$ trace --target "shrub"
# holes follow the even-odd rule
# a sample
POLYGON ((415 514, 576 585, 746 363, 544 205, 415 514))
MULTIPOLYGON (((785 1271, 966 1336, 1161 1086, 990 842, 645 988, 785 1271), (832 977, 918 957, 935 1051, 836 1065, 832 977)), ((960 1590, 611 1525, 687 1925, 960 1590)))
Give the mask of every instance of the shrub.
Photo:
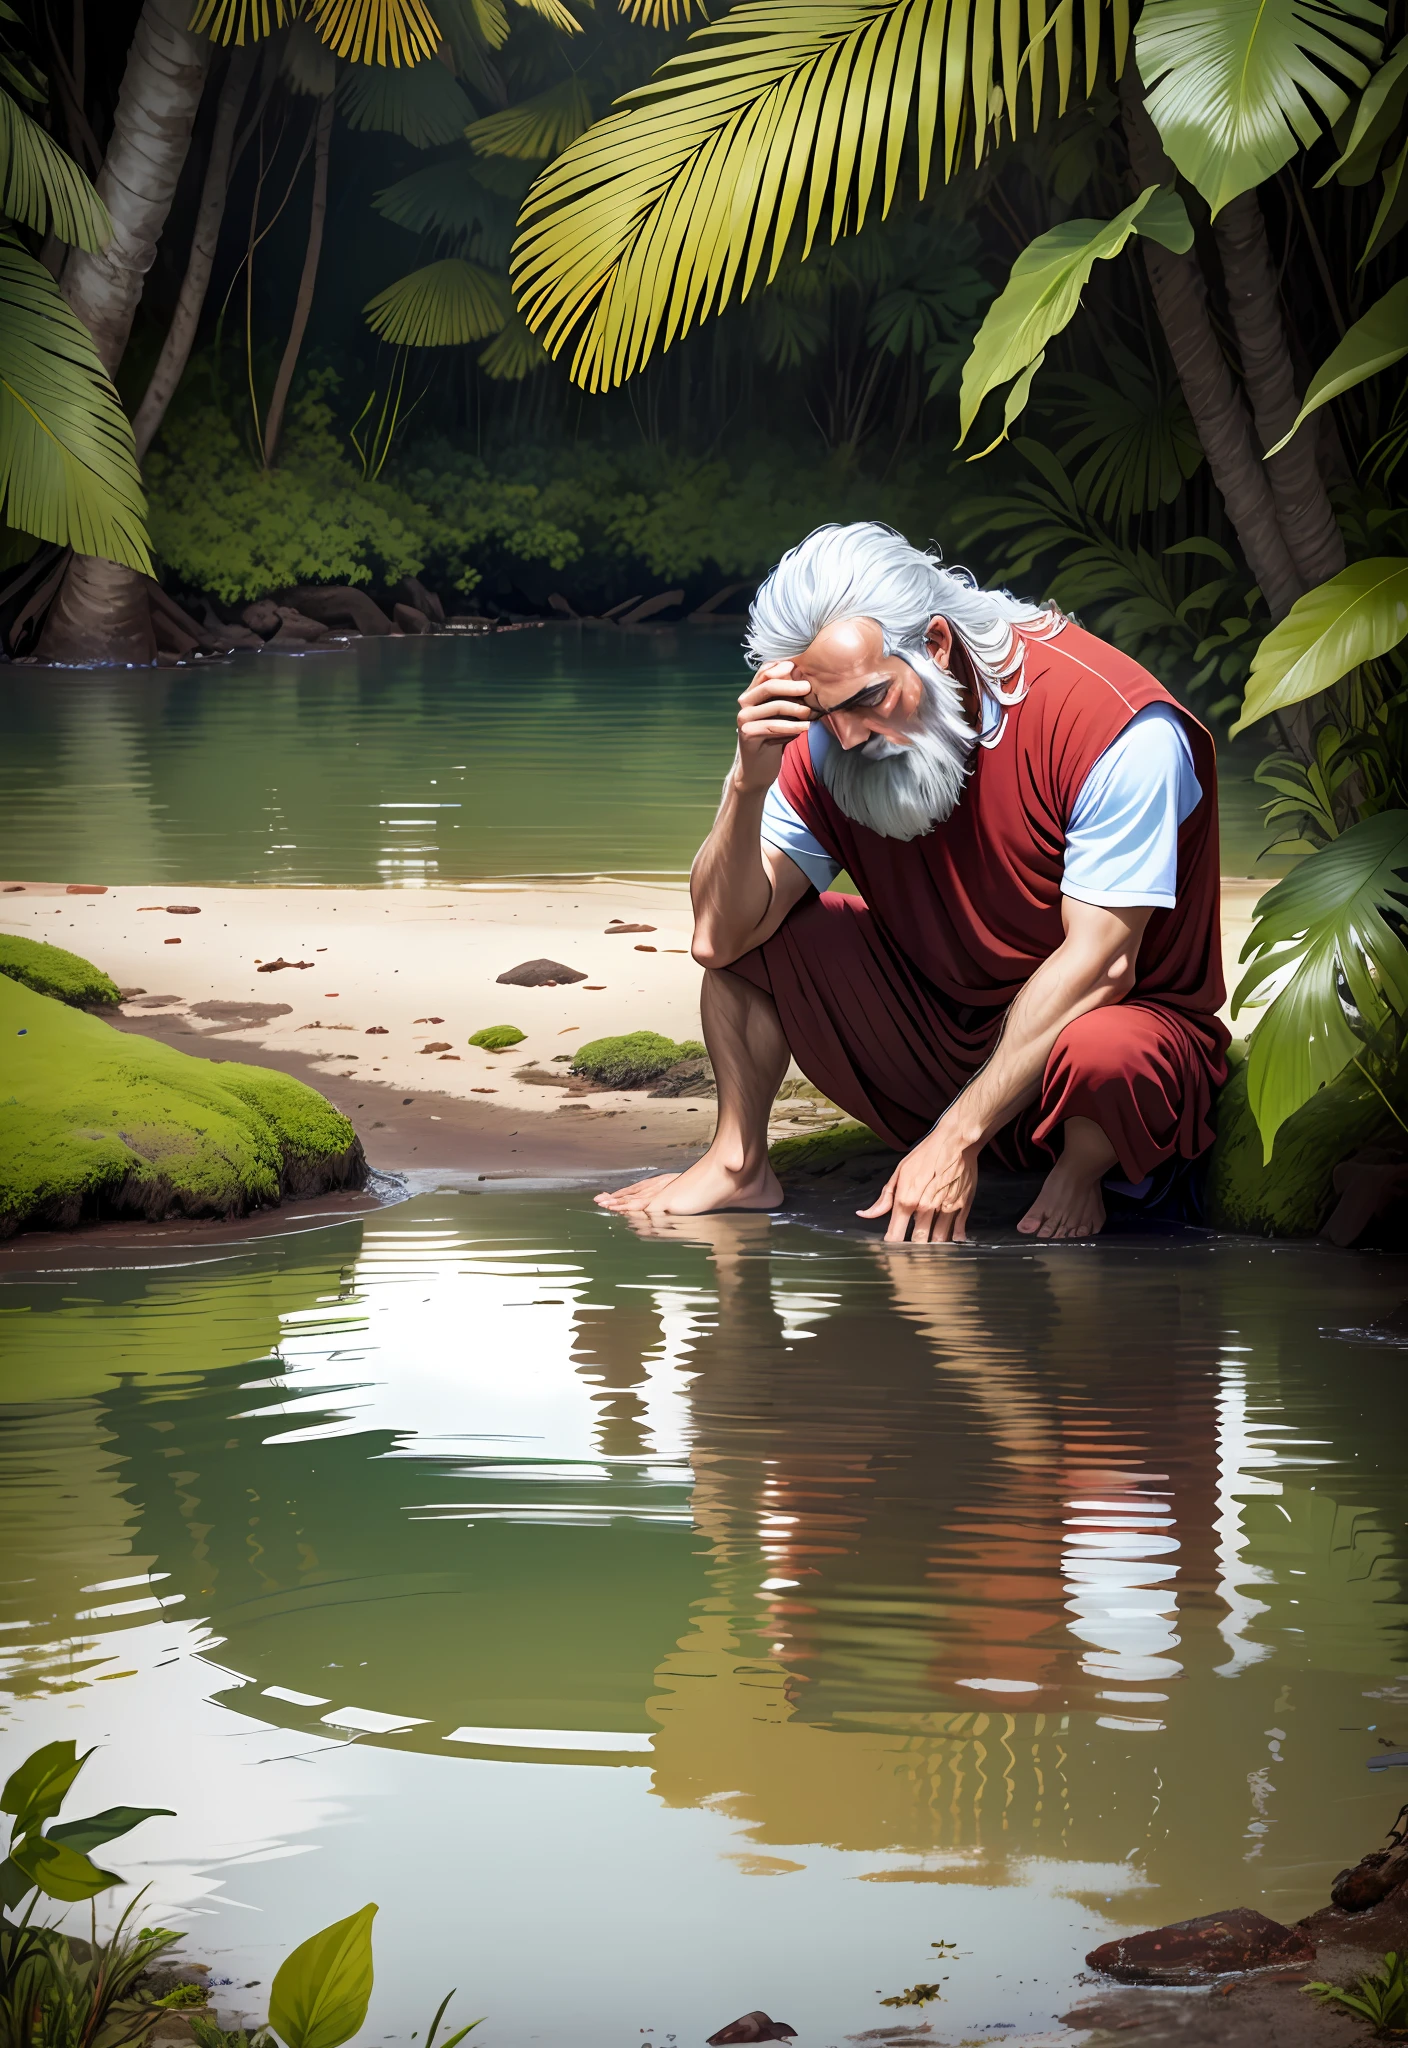
POLYGON ((571 1064, 571 1072, 610 1087, 631 1088, 647 1085, 683 1060, 706 1057, 705 1047, 698 1041, 678 1042, 648 1030, 593 1040, 577 1050, 571 1064))
POLYGON ((524 1041, 527 1035, 515 1026, 505 1024, 485 1027, 470 1036, 467 1042, 471 1045, 487 1051, 496 1052, 507 1050, 524 1041))
POLYGON ((19 982, 38 993, 77 1007, 114 1005, 120 1001, 120 991, 109 977, 87 960, 60 947, 16 935, 0 934, 0 974, 19 982))

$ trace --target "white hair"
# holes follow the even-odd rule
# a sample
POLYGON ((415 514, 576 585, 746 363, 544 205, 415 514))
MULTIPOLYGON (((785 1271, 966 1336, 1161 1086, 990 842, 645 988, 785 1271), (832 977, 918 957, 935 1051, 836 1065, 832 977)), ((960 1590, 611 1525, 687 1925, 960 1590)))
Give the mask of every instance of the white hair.
POLYGON ((745 651, 751 665, 799 656, 828 625, 863 616, 879 624, 886 654, 901 656, 925 684, 917 728, 905 746, 875 736, 853 750, 828 743, 816 762, 823 783, 846 816, 888 838, 909 842, 949 816, 962 793, 978 737, 966 714, 959 680, 931 657, 926 640, 934 616, 944 616, 970 662, 979 686, 1002 704, 1017 703, 1025 692, 1024 649, 1015 625, 1056 626, 1059 614, 980 587, 967 570, 945 568, 938 555, 916 548, 895 530, 878 522, 822 526, 783 556, 759 590, 750 609, 745 651))
POLYGON ((827 626, 849 618, 870 617, 880 626, 887 655, 923 648, 932 618, 944 616, 971 658, 981 684, 1005 701, 1013 700, 1004 686, 1021 669, 1020 646, 1011 630, 1014 625, 1052 622, 1052 610, 1020 601, 1007 592, 984 590, 966 568, 945 568, 938 554, 915 547, 896 531, 880 522, 822 525, 782 557, 758 591, 750 610, 745 650, 751 665, 799 655, 827 626))

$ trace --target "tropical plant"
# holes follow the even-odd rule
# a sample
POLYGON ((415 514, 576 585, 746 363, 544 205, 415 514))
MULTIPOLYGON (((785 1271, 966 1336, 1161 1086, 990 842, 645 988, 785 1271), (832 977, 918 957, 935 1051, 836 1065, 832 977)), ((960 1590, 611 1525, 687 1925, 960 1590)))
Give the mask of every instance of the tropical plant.
POLYGON ((175 1931, 158 1928, 129 1929, 141 1895, 126 1907, 110 1936, 77 1944, 53 1929, 29 1923, 0 1922, 0 2043, 5 2048, 142 2048, 165 2013, 162 2004, 151 1996, 141 1982, 154 1963, 181 1938, 175 1931))
POLYGON ((114 1807, 81 1820, 54 1821, 92 1751, 79 1755, 73 1741, 55 1741, 32 1753, 10 1776, 0 1794, 0 1812, 11 1818, 9 1851, 0 1868, 0 1908, 12 1912, 32 1890, 65 1903, 90 1899, 123 1880, 93 1863, 90 1852, 122 1836, 145 1819, 169 1814, 172 1810, 114 1807))
POLYGON ((1388 1952, 1378 1969, 1360 1978, 1350 1987, 1340 1987, 1324 1981, 1314 1981, 1303 1987, 1322 2004, 1334 2006, 1368 2022, 1379 2032, 1397 2031, 1408 2025, 1408 1957, 1388 1952))

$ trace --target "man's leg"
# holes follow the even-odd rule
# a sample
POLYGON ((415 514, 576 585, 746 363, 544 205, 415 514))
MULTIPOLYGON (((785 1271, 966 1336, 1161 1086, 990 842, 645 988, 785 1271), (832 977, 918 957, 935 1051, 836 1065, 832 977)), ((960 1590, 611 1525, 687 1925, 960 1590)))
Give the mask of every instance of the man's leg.
POLYGON ((597 1204, 612 1211, 688 1215, 724 1209, 769 1209, 780 1205, 783 1191, 767 1159, 767 1129, 771 1108, 788 1063, 788 1048, 774 1002, 770 994, 726 970, 706 971, 700 998, 703 1030, 718 1089, 717 1127, 707 1153, 682 1174, 654 1177, 596 1197, 597 1204))
POLYGON ((1064 1141, 1062 1153, 1048 1175, 1036 1200, 1017 1226, 1020 1232, 1046 1239, 1094 1236, 1104 1227, 1106 1212, 1101 1190, 1102 1179, 1117 1165, 1116 1149, 1101 1126, 1086 1117, 1069 1117, 1062 1127, 1064 1141))

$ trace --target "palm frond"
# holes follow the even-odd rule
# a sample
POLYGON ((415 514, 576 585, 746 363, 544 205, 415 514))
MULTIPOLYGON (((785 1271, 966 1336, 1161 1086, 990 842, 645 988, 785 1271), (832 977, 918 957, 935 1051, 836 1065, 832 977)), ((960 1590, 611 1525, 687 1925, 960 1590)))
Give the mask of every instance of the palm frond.
POLYGON ((50 273, 14 241, 0 239, 0 514, 10 525, 41 538, 151 574, 143 495, 130 422, 97 356, 91 337, 62 298, 50 273))
POLYGON ((1408 93, 1408 37, 1404 37, 1370 79, 1362 94, 1345 145, 1338 158, 1316 182, 1321 187, 1337 176, 1342 184, 1353 186, 1368 182, 1377 167, 1382 151, 1395 129, 1408 93))
POLYGON ((708 21, 707 9, 702 0, 619 0, 619 10, 637 24, 660 29, 671 29, 691 19, 696 5, 702 20, 708 21))
POLYGON ((541 342, 529 329, 517 311, 511 313, 499 333, 478 353, 478 365, 490 378, 506 381, 520 381, 546 367, 550 360, 541 342))
POLYGON ((1056 451, 1068 468, 1081 463, 1075 477, 1076 492, 1100 519, 1124 525, 1135 516, 1172 501, 1201 464, 1204 454, 1179 384, 1163 381, 1135 354, 1116 345, 1107 351, 1114 382, 1076 372, 1048 378, 1047 408, 1069 432, 1056 451))
POLYGON ((258 41, 302 15, 311 20, 320 39, 339 57, 354 64, 409 66, 435 54, 441 39, 439 27, 423 0, 197 0, 190 27, 222 44, 258 41))
MULTIPOLYGON (((573 342, 572 376, 591 391, 615 386, 695 324, 775 275, 795 226, 806 255, 824 222, 832 242, 893 205, 903 161, 912 160, 921 197, 937 160, 947 178, 964 146, 979 161, 991 135, 1035 123, 1044 94, 1046 29, 1056 52, 1056 103, 1063 108, 1071 85, 1077 9, 1068 0, 744 0, 719 21, 694 32, 687 47, 567 149, 538 179, 525 207, 513 266, 519 303, 555 357, 573 342)), ((1085 0, 1080 12, 1087 85, 1106 50, 1118 72, 1128 28, 1129 0, 1085 0)))
POLYGON ((471 123, 465 134, 476 152, 485 156, 499 155, 528 160, 553 157, 574 141, 589 127, 593 113, 588 92, 575 75, 526 100, 471 123))
MULTIPOLYGON (((580 24, 560 0, 516 0, 519 6, 547 21, 555 28, 564 33, 580 32, 580 24)), ((593 0, 588 0, 588 5, 593 4, 593 0)))
POLYGON ((1261 897, 1242 958, 1254 962, 1233 997, 1232 1016, 1248 1005, 1268 1005, 1251 1038, 1248 1066, 1249 1099, 1269 1162, 1279 1126, 1357 1056, 1390 1015, 1408 1015, 1408 951, 1401 936, 1408 902, 1408 811, 1389 810, 1354 825, 1261 897))
POLYGON ((488 338, 504 326, 509 310, 503 281, 492 273, 460 258, 445 258, 408 275, 374 296, 365 309, 369 327, 384 340, 401 346, 426 347, 456 346, 488 338))
POLYGON ((293 21, 280 58, 280 75, 292 91, 303 96, 325 98, 335 91, 337 80, 337 59, 306 19, 299 18, 293 21))
POLYGON ((0 86, 0 213, 41 233, 51 230, 62 242, 94 252, 104 247, 111 237, 112 225, 107 209, 84 172, 4 88, 0 86))
POLYGON ((344 73, 339 88, 340 105, 350 128, 395 133, 419 149, 458 140, 474 113, 471 102, 445 66, 433 58, 406 69, 369 67, 344 73))
POLYGON ((473 252, 493 268, 505 261, 512 230, 513 210, 510 200, 484 187, 468 154, 461 148, 459 155, 424 167, 374 196, 377 209, 384 217, 417 234, 432 234, 441 239, 473 246, 473 252))
POLYGON ((1341 79, 1363 88, 1380 50, 1384 10, 1372 0, 1196 0, 1146 0, 1136 31, 1136 59, 1147 92, 1146 103, 1171 159, 1207 201, 1214 214, 1235 197, 1271 177, 1345 112, 1350 97, 1341 79))

